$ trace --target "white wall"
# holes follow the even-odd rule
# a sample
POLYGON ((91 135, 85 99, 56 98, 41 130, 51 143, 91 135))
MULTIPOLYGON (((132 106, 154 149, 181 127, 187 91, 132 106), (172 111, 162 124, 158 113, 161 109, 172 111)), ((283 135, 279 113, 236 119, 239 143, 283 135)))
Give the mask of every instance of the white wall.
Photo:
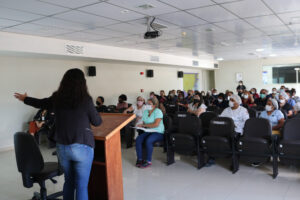
MULTIPOLYGON (((13 142, 13 134, 17 131, 21 131, 37 110, 28 106, 23 105, 13 97, 14 92, 27 92, 28 95, 40 98, 50 96, 57 88, 62 77, 66 70, 75 67, 85 70, 85 66, 96 66, 97 70, 97 77, 87 77, 89 90, 94 99, 99 95, 104 96, 106 105, 117 103, 118 96, 122 93, 128 94, 128 102, 133 103, 137 95, 140 95, 140 88, 145 90, 143 96, 148 97, 150 91, 159 92, 160 89, 167 91, 171 89, 183 89, 183 79, 177 78, 177 71, 192 72, 199 73, 199 78, 203 77, 201 69, 195 69, 179 68, 171 66, 157 66, 144 64, 100 61, 96 62, 62 59, 53 59, 26 57, 0 56, 0 92, 1 96, 0 101, 0 119, 1 123, 0 128, 0 150, 12 146, 13 142), (146 78, 144 74, 142 77, 139 72, 145 72, 146 69, 154 69, 154 78, 146 78)), ((201 84, 198 89, 208 89, 201 84)))
MULTIPOLYGON (((279 88, 281 84, 264 84, 262 78, 263 66, 277 65, 286 64, 300 64, 300 57, 286 57, 284 58, 275 58, 248 60, 227 61, 223 61, 219 63, 219 69, 215 71, 215 80, 216 88, 220 91, 225 91, 227 88, 235 92, 237 86, 236 77, 236 73, 243 73, 243 81, 248 90, 249 88, 255 87, 259 90, 263 88, 270 90, 274 87, 279 88)), ((299 84, 283 84, 290 88, 296 88, 299 95, 300 89, 299 84)))

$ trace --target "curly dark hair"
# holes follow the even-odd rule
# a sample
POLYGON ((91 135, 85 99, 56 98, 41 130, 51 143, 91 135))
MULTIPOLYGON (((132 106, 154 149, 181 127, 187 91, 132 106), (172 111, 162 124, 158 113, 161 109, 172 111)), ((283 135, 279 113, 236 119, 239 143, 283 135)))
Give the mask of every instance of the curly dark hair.
POLYGON ((73 69, 68 70, 64 75, 60 83, 60 85, 57 91, 53 93, 52 98, 53 96, 54 102, 54 106, 60 108, 76 108, 86 100, 91 97, 89 93, 83 71, 77 68, 73 68, 73 69))

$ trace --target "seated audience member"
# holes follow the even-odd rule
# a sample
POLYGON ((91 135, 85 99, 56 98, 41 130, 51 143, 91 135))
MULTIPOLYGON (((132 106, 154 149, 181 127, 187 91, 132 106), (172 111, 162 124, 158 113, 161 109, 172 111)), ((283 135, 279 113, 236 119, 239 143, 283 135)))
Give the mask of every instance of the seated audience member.
POLYGON ((104 102, 104 98, 101 96, 99 96, 96 101, 96 106, 97 112, 106 112, 107 110, 107 106, 103 105, 104 102))
POLYGON ((203 112, 206 112, 206 108, 207 108, 203 102, 203 99, 201 95, 197 94, 195 94, 194 97, 194 102, 189 104, 188 107, 187 113, 188 112, 195 115, 199 117, 203 112))
POLYGON ((167 96, 165 96, 165 91, 163 90, 160 91, 159 102, 163 104, 167 102, 167 96))
POLYGON ((254 99, 254 101, 259 98, 259 95, 257 93, 257 89, 256 88, 252 88, 250 91, 250 92, 252 95, 254 99))
POLYGON ((175 90, 171 90, 173 91, 169 91, 169 94, 167 98, 168 101, 166 102, 169 104, 176 104, 177 98, 177 96, 175 96, 175 90))
POLYGON ((295 104, 296 106, 296 101, 292 98, 292 94, 291 91, 287 90, 286 93, 288 98, 287 103, 290 104, 294 109, 295 104))
POLYGON ((285 113, 288 118, 291 118, 293 115, 293 107, 289 104, 288 104, 286 99, 283 94, 280 94, 279 97, 279 107, 282 112, 286 112, 285 113))
POLYGON ((293 99, 294 99, 296 103, 299 102, 300 102, 300 98, 297 96, 296 95, 296 89, 292 88, 291 91, 291 95, 293 99))
POLYGON ((178 95, 177 103, 179 111, 186 111, 188 106, 188 102, 184 97, 184 93, 182 92, 181 91, 178 95))
POLYGON ((268 99, 267 96, 267 90, 265 89, 261 89, 260 93, 260 97, 259 98, 254 101, 256 102, 254 102, 257 107, 265 108, 266 103, 268 99))
POLYGON ((223 93, 219 93, 217 100, 214 101, 214 105, 221 109, 224 109, 228 107, 228 101, 229 100, 225 99, 225 94, 223 93))
POLYGON ((279 92, 282 93, 280 92, 285 92, 286 88, 283 84, 280 88, 279 92))
POLYGON ((246 108, 251 108, 254 104, 254 99, 251 93, 246 90, 245 89, 241 96, 242 98, 242 106, 246 108))
POLYGON ((279 108, 277 100, 273 99, 269 99, 267 102, 265 109, 265 111, 264 111, 260 114, 260 118, 264 118, 269 120, 270 124, 271 124, 272 130, 278 130, 282 128, 284 124, 284 117, 283 113, 279 110, 277 109, 279 108))
POLYGON ((176 91, 177 97, 181 91, 182 92, 181 90, 178 90, 176 91))
POLYGON ((211 106, 213 103, 215 99, 214 98, 212 95, 212 93, 209 89, 206 94, 205 101, 205 105, 207 106, 211 106))
POLYGON ((121 109, 121 111, 128 108, 128 103, 126 102, 127 100, 127 96, 125 94, 121 94, 119 97, 117 107, 116 105, 116 109, 120 111, 121 109))
POLYGON ((239 105, 242 103, 241 100, 240 96, 233 94, 230 99, 229 103, 229 107, 224 110, 221 114, 220 116, 223 117, 228 117, 233 119, 235 126, 235 132, 241 134, 242 136, 243 132, 244 125, 247 119, 249 119, 249 114, 246 108, 245 108, 239 105))
POLYGON ((150 98, 157 97, 155 98, 160 99, 160 95, 159 97, 156 93, 155 95, 155 92, 152 91, 152 93, 151 91, 149 96, 150 98))
POLYGON ((147 131, 138 136, 136 140, 136 149, 137 159, 136 166, 138 167, 145 168, 151 166, 152 155, 153 149, 153 143, 158 142, 156 141, 161 141, 165 138, 163 136, 164 132, 163 115, 162 111, 158 108, 159 103, 157 99, 156 98, 152 98, 147 101, 147 103, 146 110, 144 111, 142 119, 143 123, 138 125, 138 127, 142 127, 147 129, 150 132, 147 131), (143 160, 143 143, 145 144, 146 150, 147 155, 146 160, 143 160))
POLYGON ((135 123, 136 125, 141 124, 143 123, 142 118, 143 113, 145 110, 146 109, 145 102, 144 98, 140 96, 138 96, 136 100, 137 100, 136 104, 134 104, 125 110, 123 113, 132 112, 136 115, 136 123, 135 123))
POLYGON ((188 103, 192 103, 193 101, 193 94, 194 94, 193 90, 188 90, 188 93, 186 99, 188 103))
POLYGON ((214 100, 212 101, 217 100, 218 96, 218 92, 217 89, 213 89, 212 92, 212 96, 214 100))
POLYGON ((244 90, 246 90, 246 87, 243 83, 243 81, 239 81, 239 85, 237 86, 236 90, 239 96, 243 93, 244 90))

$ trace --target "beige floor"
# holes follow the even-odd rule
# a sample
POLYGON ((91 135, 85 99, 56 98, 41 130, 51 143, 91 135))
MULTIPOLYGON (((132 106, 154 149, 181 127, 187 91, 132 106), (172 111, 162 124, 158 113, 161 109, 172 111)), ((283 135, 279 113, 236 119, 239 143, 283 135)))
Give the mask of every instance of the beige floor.
MULTIPOLYGON (((155 148, 152 167, 147 169, 141 169, 134 167, 135 159, 135 154, 134 147, 130 149, 123 149, 123 168, 124 194, 125 200, 243 200, 265 200, 269 199, 274 200, 300 200, 300 169, 295 167, 290 167, 280 166, 278 179, 273 180, 271 176, 271 166, 268 165, 257 168, 241 164, 240 169, 234 176, 227 168, 230 163, 226 160, 217 161, 217 164, 210 167, 205 167, 200 170, 195 169, 196 164, 194 158, 180 156, 174 165, 168 166, 164 165, 165 156, 160 148, 155 148)), ((17 170, 14 153, 14 151, 0 152, 0 200, 22 200, 31 198, 33 192, 38 190, 37 184, 34 188, 28 189, 24 188, 21 181, 21 177, 17 170)), ((62 176, 57 179, 59 183, 55 185, 48 181, 47 186, 49 193, 62 190, 63 178, 62 176)), ((57 159, 50 154, 53 150, 42 148, 44 158, 48 161, 57 159)))

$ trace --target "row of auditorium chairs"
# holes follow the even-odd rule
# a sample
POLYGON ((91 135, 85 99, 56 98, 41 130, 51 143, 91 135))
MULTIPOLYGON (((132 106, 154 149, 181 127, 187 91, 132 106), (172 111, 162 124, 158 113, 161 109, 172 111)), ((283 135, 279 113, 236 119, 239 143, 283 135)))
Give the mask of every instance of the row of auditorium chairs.
POLYGON ((197 156, 197 168, 199 169, 205 165, 208 158, 213 158, 226 157, 231 159, 230 168, 234 174, 239 170, 239 161, 242 160, 248 163, 263 163, 272 162, 273 170, 273 178, 276 178, 278 174, 278 159, 282 162, 298 162, 300 159, 300 134, 298 133, 300 128, 300 118, 296 118, 287 120, 282 131, 282 136, 272 135, 272 129, 268 120, 257 118, 251 118, 246 121, 243 136, 238 135, 234 130, 234 121, 230 118, 222 117, 218 117, 212 112, 203 113, 199 118, 188 113, 177 112, 173 117, 172 127, 169 126, 166 130, 164 147, 167 152, 167 165, 175 163, 174 156, 175 152, 180 154, 197 156))

